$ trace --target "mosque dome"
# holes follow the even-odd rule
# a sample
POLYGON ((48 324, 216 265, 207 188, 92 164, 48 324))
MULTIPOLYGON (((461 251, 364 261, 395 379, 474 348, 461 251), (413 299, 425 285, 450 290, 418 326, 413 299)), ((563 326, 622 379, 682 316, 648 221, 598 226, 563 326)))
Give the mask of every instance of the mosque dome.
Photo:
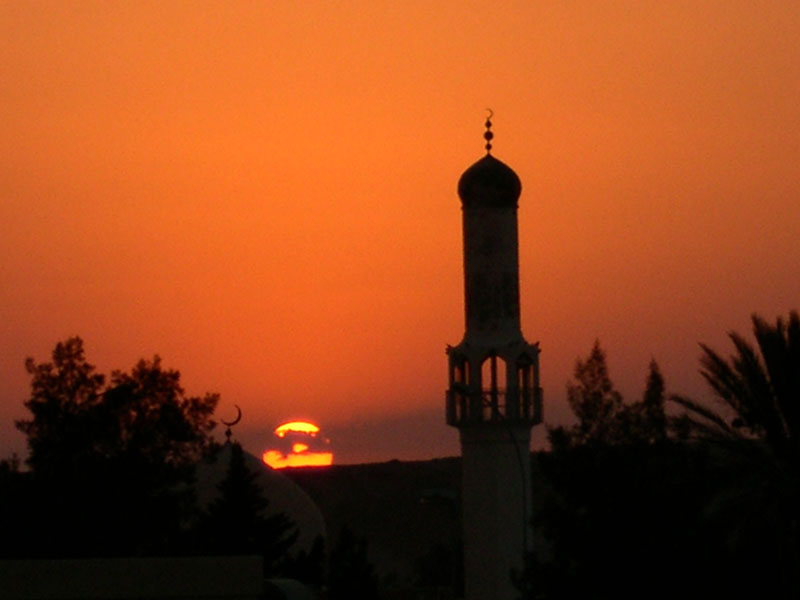
POLYGON ((464 207, 492 207, 497 208, 516 207, 521 191, 521 182, 516 173, 506 164, 487 153, 486 155, 471 166, 464 172, 458 183, 458 193, 464 207))
MULTIPOLYGON (((292 548, 292 552, 302 551, 310 552, 317 537, 326 538, 326 525, 322 514, 317 505, 299 485, 278 471, 272 469, 250 453, 244 451, 243 456, 248 471, 256 474, 256 482, 264 496, 269 502, 268 510, 270 515, 283 513, 292 520, 298 529, 298 538, 292 548)), ((225 479, 232 455, 232 444, 224 444, 214 459, 200 462, 197 466, 196 482, 196 491, 198 503, 201 507, 208 507, 219 495, 219 485, 225 479)))

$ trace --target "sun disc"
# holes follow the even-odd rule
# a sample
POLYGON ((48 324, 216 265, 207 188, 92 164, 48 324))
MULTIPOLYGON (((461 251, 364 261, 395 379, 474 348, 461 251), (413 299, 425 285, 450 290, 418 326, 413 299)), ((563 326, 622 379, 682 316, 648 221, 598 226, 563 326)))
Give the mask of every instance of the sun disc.
POLYGON ((320 428, 312 422, 301 420, 296 420, 281 424, 274 431, 275 441, 273 446, 265 451, 262 456, 263 462, 275 469, 280 469, 288 467, 317 466, 325 466, 333 464, 333 454, 330 450, 329 440, 320 433, 320 428))
POLYGON ((312 435, 316 435, 320 430, 320 428, 314 424, 306 421, 291 421, 281 425, 275 429, 275 434, 279 437, 284 437, 288 432, 304 433, 312 435))

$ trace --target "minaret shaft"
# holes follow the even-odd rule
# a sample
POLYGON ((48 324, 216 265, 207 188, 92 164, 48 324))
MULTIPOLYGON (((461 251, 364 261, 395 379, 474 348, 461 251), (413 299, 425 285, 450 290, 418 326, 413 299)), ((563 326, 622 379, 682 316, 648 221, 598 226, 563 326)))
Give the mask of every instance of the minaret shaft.
POLYGON ((465 295, 465 325, 468 341, 474 344, 490 344, 500 340, 521 340, 517 225, 516 208, 472 208, 463 210, 463 240, 465 295))
POLYGON ((463 476, 462 485, 465 592, 465 600, 509 600, 518 596, 511 579, 511 570, 521 570, 531 541, 530 526, 531 506, 530 445, 531 426, 541 422, 542 398, 539 382, 539 347, 526 342, 521 331, 518 252, 517 203, 521 189, 519 179, 509 167, 488 154, 462 174, 459 186, 462 208, 465 310, 465 332, 462 341, 455 347, 448 346, 449 386, 446 399, 447 423, 460 429, 463 476))

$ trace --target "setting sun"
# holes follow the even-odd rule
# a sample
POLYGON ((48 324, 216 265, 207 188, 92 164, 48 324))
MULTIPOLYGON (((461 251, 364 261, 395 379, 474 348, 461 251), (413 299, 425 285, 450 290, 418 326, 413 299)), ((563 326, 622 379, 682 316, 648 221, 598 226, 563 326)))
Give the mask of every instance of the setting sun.
POLYGON ((328 439, 320 435, 320 428, 315 424, 304 421, 291 421, 278 426, 274 431, 275 440, 273 443, 274 447, 264 452, 262 458, 265 463, 276 470, 288 467, 321 466, 331 465, 333 461, 333 454, 330 450, 328 439))
POLYGON ((292 421, 284 424, 276 428, 274 434, 283 439, 288 433, 302 433, 314 436, 320 431, 319 427, 311 423, 300 421, 292 421))

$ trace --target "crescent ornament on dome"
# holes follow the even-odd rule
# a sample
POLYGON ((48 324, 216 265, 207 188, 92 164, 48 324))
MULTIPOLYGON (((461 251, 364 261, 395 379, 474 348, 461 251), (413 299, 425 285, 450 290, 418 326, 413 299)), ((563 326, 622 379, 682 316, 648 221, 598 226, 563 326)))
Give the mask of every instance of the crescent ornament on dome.
POLYGON ((485 148, 488 155, 492 148, 491 140, 493 139, 493 134, 491 130, 492 124, 491 120, 494 114, 491 108, 486 108, 488 114, 485 123, 486 130, 483 137, 486 141, 485 148))
POLYGON ((223 419, 219 419, 226 427, 225 435, 226 443, 230 444, 232 433, 232 427, 238 423, 239 423, 242 417, 242 411, 238 405, 234 405, 237 411, 237 415, 235 419, 231 421, 227 421, 223 419))
POLYGON ((228 427, 231 427, 239 423, 242 417, 242 411, 238 405, 234 405, 237 411, 237 417, 232 421, 225 421, 224 419, 220 419, 221 423, 228 427))

